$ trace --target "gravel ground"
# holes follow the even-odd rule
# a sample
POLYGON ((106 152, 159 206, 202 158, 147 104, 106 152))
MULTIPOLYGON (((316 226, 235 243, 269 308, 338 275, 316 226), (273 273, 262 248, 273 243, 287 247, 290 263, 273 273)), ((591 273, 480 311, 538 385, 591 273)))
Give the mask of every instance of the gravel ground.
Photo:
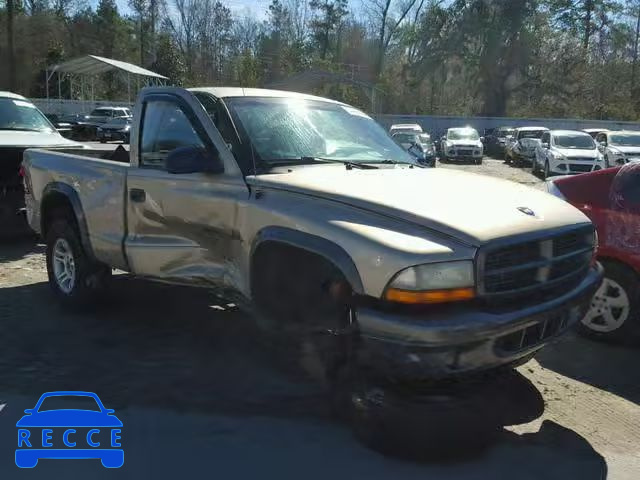
MULTIPOLYGON (((48 291, 42 246, 31 240, 0 243, 0 433, 0 478, 70 478, 114 476, 95 461, 42 461, 33 471, 19 471, 13 463, 15 424, 25 408, 32 408, 42 392, 66 389, 96 391, 108 408, 114 408, 124 425, 125 466, 116 473, 121 478, 171 478, 183 474, 241 478, 365 478, 444 478, 451 479, 528 478, 634 479, 640 478, 640 376, 637 372, 639 350, 597 344, 570 333, 518 370, 535 386, 545 403, 544 413, 534 420, 508 426, 492 448, 464 461, 417 463, 382 456, 361 446, 344 426, 332 421, 319 390, 274 370, 253 336, 250 318, 205 291, 159 285, 119 275, 107 300, 92 312, 72 313, 57 307, 48 291)), ((500 160, 486 159, 483 165, 438 165, 498 176, 536 187, 543 184, 527 171, 506 166, 500 160)))

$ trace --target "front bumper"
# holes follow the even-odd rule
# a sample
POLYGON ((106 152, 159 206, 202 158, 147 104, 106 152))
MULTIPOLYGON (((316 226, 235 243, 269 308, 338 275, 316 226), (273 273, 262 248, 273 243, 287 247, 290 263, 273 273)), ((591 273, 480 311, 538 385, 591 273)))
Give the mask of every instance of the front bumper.
POLYGON ((602 280, 602 266, 591 269, 579 286, 559 297, 539 304, 508 312, 492 312, 472 304, 451 306, 419 317, 385 312, 371 308, 358 308, 357 319, 361 340, 360 358, 363 363, 384 374, 397 378, 440 378, 470 372, 492 369, 526 359, 582 318, 602 280))

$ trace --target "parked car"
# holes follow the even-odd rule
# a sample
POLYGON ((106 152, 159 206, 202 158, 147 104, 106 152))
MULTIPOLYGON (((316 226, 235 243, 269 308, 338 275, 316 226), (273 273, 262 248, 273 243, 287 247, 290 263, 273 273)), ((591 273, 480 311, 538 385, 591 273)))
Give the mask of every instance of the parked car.
MULTIPOLYGON (((365 369, 369 375, 405 381, 456 377, 521 364, 583 317, 601 280, 601 270, 591 259, 596 250, 593 224, 576 207, 543 192, 493 178, 450 169, 415 168, 414 162, 374 120, 361 111, 337 101, 297 93, 246 88, 196 88, 159 87, 142 89, 136 106, 129 165, 37 150, 28 150, 24 161, 28 219, 46 241, 46 266, 53 295, 64 305, 95 305, 91 299, 104 291, 113 268, 152 279, 183 285, 206 286, 253 313, 264 334, 277 339, 276 354, 287 355, 289 365, 312 364, 316 377, 332 383, 346 365, 365 369)), ((478 143, 477 134, 466 129, 455 137, 478 143)))
POLYGON ((24 194, 22 182, 19 174, 24 150, 31 147, 44 148, 60 148, 73 149, 84 148, 79 144, 63 137, 39 109, 29 100, 22 96, 8 92, 0 92, 0 233, 28 231, 24 216, 24 194))
POLYGON ((605 168, 603 157, 596 147, 596 143, 588 133, 580 131, 568 130, 552 130, 543 133, 541 141, 537 146, 532 164, 532 173, 537 174, 542 172, 545 178, 558 174, 562 175, 584 173, 605 168))
POLYGON ((596 226, 598 234, 598 259, 604 267, 605 275, 604 282, 593 299, 590 310, 581 322, 581 331, 593 337, 627 343, 640 342, 640 163, 631 163, 626 165, 577 176, 554 179, 546 183, 550 192, 565 199, 585 213, 596 226))
POLYGON ((404 132, 423 133, 422 127, 417 124, 395 124, 390 127, 389 133, 392 135, 398 132, 404 132))
POLYGON ((441 142, 442 158, 443 161, 454 160, 470 160, 477 164, 481 164, 483 157, 483 145, 480 137, 477 131, 470 127, 463 127, 461 128, 449 128, 446 133, 441 142))
POLYGON ((132 121, 131 117, 121 117, 119 118, 115 118, 97 127, 97 138, 101 143, 105 143, 109 141, 121 141, 124 143, 128 144, 130 140, 130 132, 132 121))
POLYGON ((599 128, 590 128, 581 130, 587 133, 595 139, 596 138, 598 134, 609 131, 607 129, 599 128))
POLYGON ((596 141, 599 150, 604 157, 604 161, 607 167, 625 164, 632 161, 640 161, 640 131, 607 131, 599 133, 596 137, 596 141))
POLYGON ((515 132, 515 127, 499 127, 485 132, 484 139, 484 146, 486 154, 497 156, 504 156, 505 148, 509 138, 514 136, 515 132))
POLYGON ((436 155, 435 148, 429 134, 423 133, 418 134, 414 133, 400 132, 392 134, 392 138, 409 153, 420 163, 430 167, 436 167, 436 155))
POLYGON ((55 114, 44 114, 47 118, 54 126, 59 133, 66 138, 70 137, 72 133, 72 128, 73 124, 64 121, 59 115, 55 114))
POLYGON ((132 118, 131 110, 126 107, 100 107, 95 109, 88 115, 81 117, 77 123, 73 127, 72 137, 76 139, 88 141, 89 140, 98 140, 98 128, 109 121, 116 118, 132 118))
POLYGON ((550 129, 543 127, 518 127, 515 131, 514 135, 507 143, 505 149, 505 163, 520 166, 526 163, 532 164, 535 157, 535 152, 538 145, 543 134, 550 129))

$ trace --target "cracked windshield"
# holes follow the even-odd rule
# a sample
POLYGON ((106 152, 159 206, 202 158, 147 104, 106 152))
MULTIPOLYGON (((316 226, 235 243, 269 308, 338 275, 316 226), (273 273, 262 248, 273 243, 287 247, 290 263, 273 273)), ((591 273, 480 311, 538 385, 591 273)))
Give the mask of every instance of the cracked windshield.
POLYGON ((426 479, 637 480, 640 476, 640 376, 636 371, 640 349, 640 0, 0 0, 0 425, 0 479, 153 478, 197 477, 293 479, 308 478, 426 479))

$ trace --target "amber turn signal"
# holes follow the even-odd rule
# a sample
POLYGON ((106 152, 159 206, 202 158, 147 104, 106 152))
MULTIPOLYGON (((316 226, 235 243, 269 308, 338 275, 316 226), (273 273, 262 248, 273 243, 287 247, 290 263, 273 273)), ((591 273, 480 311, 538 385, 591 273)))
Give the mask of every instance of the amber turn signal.
POLYGON ((415 291, 390 288, 385 292, 385 299, 392 302, 408 304, 430 304, 443 303, 472 300, 475 296, 475 292, 473 288, 462 288, 441 290, 423 291, 415 291))

